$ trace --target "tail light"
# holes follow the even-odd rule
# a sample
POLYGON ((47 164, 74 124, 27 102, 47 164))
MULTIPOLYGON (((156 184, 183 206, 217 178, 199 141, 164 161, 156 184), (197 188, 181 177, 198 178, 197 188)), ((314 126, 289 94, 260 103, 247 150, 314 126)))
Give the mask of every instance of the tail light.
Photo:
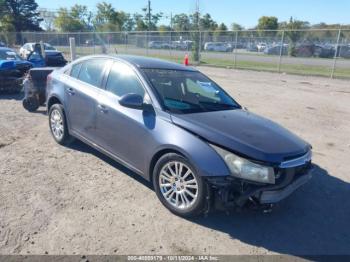
POLYGON ((52 80, 51 72, 47 77, 46 85, 48 86, 49 84, 52 80))

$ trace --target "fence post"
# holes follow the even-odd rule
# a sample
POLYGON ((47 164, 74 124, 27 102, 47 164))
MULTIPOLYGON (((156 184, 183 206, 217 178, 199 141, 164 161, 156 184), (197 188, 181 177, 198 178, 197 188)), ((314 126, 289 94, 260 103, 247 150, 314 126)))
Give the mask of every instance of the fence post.
POLYGON ((334 77, 335 70, 336 66, 337 58, 339 54, 338 53, 339 44, 341 33, 341 27, 338 32, 337 40, 336 44, 334 57, 332 69, 331 75, 331 79, 335 78, 334 77))
POLYGON ((236 30, 235 39, 234 54, 234 68, 236 68, 237 58, 237 48, 238 34, 238 30, 236 30))
POLYGON ((71 61, 74 61, 76 58, 76 50, 75 39, 74 37, 70 37, 69 40, 70 47, 71 61))
POLYGON ((127 55, 128 51, 128 32, 125 32, 125 52, 127 55))
POLYGON ((278 73, 282 72, 281 71, 281 65, 283 52, 284 42, 285 30, 283 30, 281 38, 281 44, 279 57, 278 68, 278 73))
POLYGON ((198 55, 198 66, 200 65, 201 61, 202 45, 202 31, 200 31, 199 34, 199 40, 198 55))

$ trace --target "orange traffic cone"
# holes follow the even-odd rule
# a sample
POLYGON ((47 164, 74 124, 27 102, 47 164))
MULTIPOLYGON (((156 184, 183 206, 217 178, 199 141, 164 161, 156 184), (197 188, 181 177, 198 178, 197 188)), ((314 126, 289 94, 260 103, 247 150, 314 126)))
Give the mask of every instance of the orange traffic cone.
POLYGON ((187 66, 189 65, 189 58, 187 53, 184 58, 184 65, 187 66))

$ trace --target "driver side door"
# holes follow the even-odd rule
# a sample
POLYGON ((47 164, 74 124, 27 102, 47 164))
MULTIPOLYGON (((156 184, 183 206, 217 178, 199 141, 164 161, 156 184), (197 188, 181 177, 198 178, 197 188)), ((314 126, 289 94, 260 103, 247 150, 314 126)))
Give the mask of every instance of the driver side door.
POLYGON ((96 123, 98 144, 109 153, 120 160, 128 167, 139 173, 143 169, 145 160, 144 153, 149 145, 153 141, 152 132, 153 127, 148 124, 152 121, 155 121, 155 114, 149 113, 139 109, 128 108, 120 105, 119 100, 123 95, 132 93, 141 95, 143 98, 148 96, 138 76, 132 67, 125 63, 116 61, 112 65, 107 78, 104 90, 101 90, 97 110, 97 119, 96 123))

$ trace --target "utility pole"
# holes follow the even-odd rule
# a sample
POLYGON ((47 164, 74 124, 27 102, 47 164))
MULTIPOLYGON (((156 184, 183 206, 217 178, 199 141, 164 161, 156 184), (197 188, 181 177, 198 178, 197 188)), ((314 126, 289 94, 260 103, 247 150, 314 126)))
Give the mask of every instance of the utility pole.
POLYGON ((152 1, 148 0, 148 31, 152 30, 151 29, 151 2, 152 1))

